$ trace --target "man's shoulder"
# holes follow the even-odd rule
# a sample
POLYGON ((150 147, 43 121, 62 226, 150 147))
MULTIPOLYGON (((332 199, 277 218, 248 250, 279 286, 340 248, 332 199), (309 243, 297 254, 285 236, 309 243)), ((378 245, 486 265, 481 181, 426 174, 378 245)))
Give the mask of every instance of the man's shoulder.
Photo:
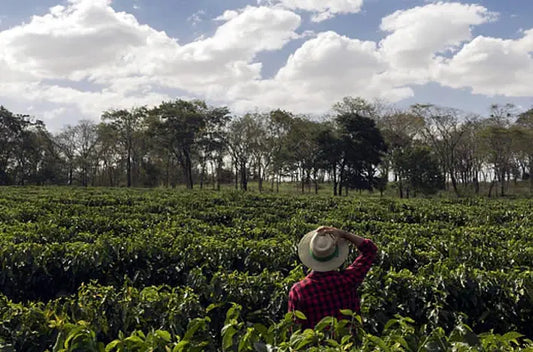
POLYGON ((311 281, 311 280, 307 277, 292 285, 291 290, 292 291, 296 291, 300 290, 305 287, 308 286, 311 281))

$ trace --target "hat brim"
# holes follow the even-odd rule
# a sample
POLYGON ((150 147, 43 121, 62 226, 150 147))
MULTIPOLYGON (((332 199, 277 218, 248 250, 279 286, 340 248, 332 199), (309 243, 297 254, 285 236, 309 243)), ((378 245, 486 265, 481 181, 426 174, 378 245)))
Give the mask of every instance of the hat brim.
POLYGON ((338 250, 338 255, 330 260, 326 261, 319 261, 313 258, 309 250, 310 246, 310 242, 313 236, 316 232, 316 229, 304 235, 300 241, 298 247, 298 254, 300 259, 304 265, 311 269, 315 271, 321 272, 330 271, 334 270, 340 267, 345 261, 348 256, 349 252, 349 247, 347 243, 344 239, 340 238, 337 242, 338 250))

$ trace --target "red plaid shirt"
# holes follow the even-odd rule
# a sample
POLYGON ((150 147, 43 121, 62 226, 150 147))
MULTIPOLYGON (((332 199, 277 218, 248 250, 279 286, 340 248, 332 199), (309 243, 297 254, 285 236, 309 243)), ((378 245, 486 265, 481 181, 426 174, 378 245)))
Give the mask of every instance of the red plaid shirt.
POLYGON ((319 272, 313 271, 302 280, 292 286, 289 294, 288 311, 298 310, 304 313, 308 320, 298 321, 304 328, 312 328, 323 318, 327 316, 332 316, 338 319, 347 319, 340 312, 341 309, 349 309, 360 314, 360 300, 357 294, 357 289, 363 280, 369 270, 376 255, 377 248, 373 242, 366 238, 359 247, 360 254, 350 266, 342 271, 337 271, 319 272))

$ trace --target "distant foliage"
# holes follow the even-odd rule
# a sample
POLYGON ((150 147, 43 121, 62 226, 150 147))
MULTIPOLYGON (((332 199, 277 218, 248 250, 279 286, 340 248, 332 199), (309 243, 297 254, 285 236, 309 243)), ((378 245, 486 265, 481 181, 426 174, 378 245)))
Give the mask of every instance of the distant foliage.
POLYGON ((42 121, 25 115, 14 114, 0 105, 0 185, 68 185, 126 187, 175 187, 220 189, 224 185, 245 191, 253 184, 259 192, 279 190, 282 183, 297 184, 301 193, 316 192, 327 183, 333 195, 348 194, 351 190, 384 192, 389 181, 393 181, 400 197, 435 193, 445 185, 458 197, 469 195, 504 196, 514 193, 533 193, 533 150, 530 142, 533 137, 532 109, 520 113, 513 104, 491 105, 489 117, 479 116, 455 109, 429 104, 416 104, 401 110, 378 101, 369 102, 359 97, 345 97, 332 106, 332 114, 311 117, 277 109, 266 112, 250 112, 235 116, 226 106, 210 106, 203 101, 179 99, 161 102, 158 106, 103 111, 100 122, 80 119, 75 126, 67 125, 55 133, 50 133, 42 121))

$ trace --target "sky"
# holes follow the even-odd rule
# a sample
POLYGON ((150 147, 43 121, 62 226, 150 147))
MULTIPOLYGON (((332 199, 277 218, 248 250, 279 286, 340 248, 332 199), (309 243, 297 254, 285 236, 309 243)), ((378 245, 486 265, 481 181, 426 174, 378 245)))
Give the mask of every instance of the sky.
POLYGON ((15 113, 27 114, 44 121, 50 130, 57 131, 82 119, 98 121, 105 110, 157 105, 164 101, 179 99, 201 99, 214 106, 228 106, 235 115, 280 108, 294 113, 316 115, 328 113, 333 104, 348 96, 377 100, 403 108, 415 103, 426 103, 455 108, 486 116, 491 104, 515 104, 522 112, 533 106, 533 0, 430 1, 426 0, 91 0, 0 0, 0 104, 15 113))

